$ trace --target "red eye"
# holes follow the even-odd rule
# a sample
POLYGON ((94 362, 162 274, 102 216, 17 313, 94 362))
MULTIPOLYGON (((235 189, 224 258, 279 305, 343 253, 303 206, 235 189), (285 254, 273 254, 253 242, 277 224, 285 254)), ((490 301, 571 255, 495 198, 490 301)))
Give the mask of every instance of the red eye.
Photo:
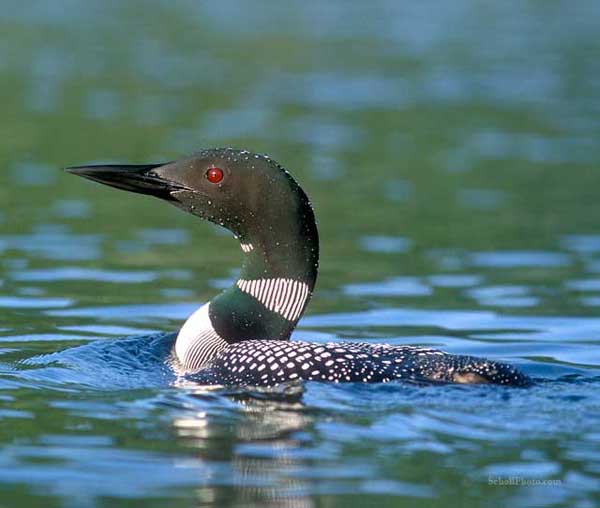
POLYGON ((209 181, 214 184, 221 182, 224 176, 223 170, 220 170, 222 169, 215 167, 213 167, 208 169, 206 176, 209 181))

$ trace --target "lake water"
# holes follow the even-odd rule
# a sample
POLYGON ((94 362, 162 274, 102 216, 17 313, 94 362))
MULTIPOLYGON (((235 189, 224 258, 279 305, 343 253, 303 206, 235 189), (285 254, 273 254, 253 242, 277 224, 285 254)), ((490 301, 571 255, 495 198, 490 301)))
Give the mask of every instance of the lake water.
POLYGON ((221 506, 328 507, 529 506, 594 508, 600 497, 600 42, 600 3, 591 1, 416 2, 189 2, 1 2, 0 87, 0 308, 0 507, 154 507, 221 506), (112 190, 63 173, 62 167, 96 161, 151 162, 170 160, 203 147, 230 145, 267 153, 288 168, 311 196, 319 220, 322 248, 321 273, 314 299, 293 338, 320 341, 348 339, 434 346, 453 353, 477 355, 512 362, 537 380, 533 387, 304 384, 263 392, 203 389, 177 377, 165 361, 175 332, 188 315, 235 277, 242 253, 231 236, 156 200, 112 190))

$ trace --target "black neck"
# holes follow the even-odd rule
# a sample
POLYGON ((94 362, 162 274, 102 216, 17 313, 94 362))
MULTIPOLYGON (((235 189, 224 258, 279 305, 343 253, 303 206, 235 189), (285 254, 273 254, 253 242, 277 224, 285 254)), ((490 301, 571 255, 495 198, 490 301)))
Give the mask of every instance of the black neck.
POLYGON ((236 232, 245 253, 239 281, 210 302, 210 318, 218 334, 230 343, 244 340, 265 339, 288 339, 305 308, 313 291, 317 279, 319 256, 319 242, 317 228, 312 207, 306 195, 290 176, 290 191, 269 197, 266 205, 261 215, 246 220, 245 226, 236 232), (279 313, 269 309, 255 297, 240 289, 239 283, 243 281, 274 280, 299 281, 307 287, 308 293, 300 308, 299 314, 288 320, 279 313))

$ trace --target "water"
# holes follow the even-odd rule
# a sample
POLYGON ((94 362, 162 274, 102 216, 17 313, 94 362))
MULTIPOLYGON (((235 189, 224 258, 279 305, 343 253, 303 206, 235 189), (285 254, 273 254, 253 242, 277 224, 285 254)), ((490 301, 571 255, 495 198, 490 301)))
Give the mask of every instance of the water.
POLYGON ((113 506, 394 506, 595 506, 599 498, 600 448, 600 234, 599 167, 600 59, 597 2, 501 2, 324 2, 249 3, 231 0, 208 5, 191 1, 106 4, 102 2, 2 2, 0 185, 0 506, 88 507, 113 506), (204 146, 231 145, 269 153, 295 175, 314 202, 322 239, 321 273, 315 297, 294 338, 319 341, 350 339, 436 346, 456 354, 473 354, 513 362, 538 381, 530 390, 483 386, 333 385, 310 383, 268 391, 204 390, 177 374, 168 363, 173 334, 189 314, 235 277, 241 255, 231 236, 152 199, 103 188, 60 172, 61 167, 95 161, 147 162, 169 160, 204 146))

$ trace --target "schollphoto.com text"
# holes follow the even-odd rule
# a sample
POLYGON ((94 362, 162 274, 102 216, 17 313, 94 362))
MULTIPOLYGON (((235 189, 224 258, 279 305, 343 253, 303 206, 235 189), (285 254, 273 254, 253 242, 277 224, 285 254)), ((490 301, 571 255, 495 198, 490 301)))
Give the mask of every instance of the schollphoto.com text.
POLYGON ((551 479, 535 478, 519 476, 490 476, 488 478, 488 485, 499 486, 558 486, 562 484, 562 479, 551 479))

